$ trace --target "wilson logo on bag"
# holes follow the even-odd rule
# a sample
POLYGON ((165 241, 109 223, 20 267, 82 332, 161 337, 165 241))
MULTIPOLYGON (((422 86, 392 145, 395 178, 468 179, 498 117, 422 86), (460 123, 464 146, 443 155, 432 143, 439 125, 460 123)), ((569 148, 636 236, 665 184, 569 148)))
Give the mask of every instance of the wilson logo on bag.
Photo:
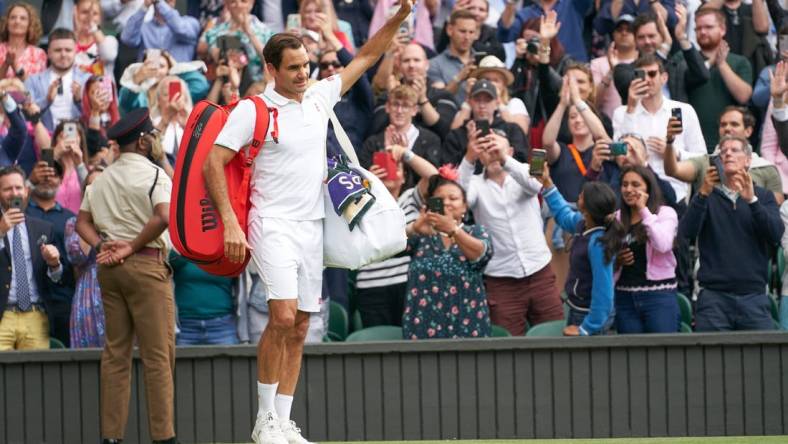
MULTIPOLYGON (((244 270, 251 257, 248 252, 244 263, 231 263, 224 255, 223 223, 207 191, 202 170, 208 155, 235 104, 220 106, 207 101, 201 101, 193 109, 186 124, 178 152, 171 199, 169 232, 174 248, 184 257, 194 262, 205 271, 219 276, 236 276, 244 270)), ((255 106, 256 116, 253 142, 242 150, 225 166, 228 194, 234 212, 243 231, 247 234, 248 214, 251 207, 250 190, 253 162, 263 145, 269 126, 269 109, 260 97, 250 97, 255 106)))

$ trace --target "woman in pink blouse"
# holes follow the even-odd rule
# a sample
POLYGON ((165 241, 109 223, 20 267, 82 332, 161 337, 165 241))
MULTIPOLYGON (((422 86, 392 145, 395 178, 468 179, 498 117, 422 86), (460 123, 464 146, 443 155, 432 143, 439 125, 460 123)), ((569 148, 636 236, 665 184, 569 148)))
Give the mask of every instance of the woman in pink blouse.
POLYGON ((64 172, 62 182, 56 194, 57 203, 77 214, 81 205, 82 189, 80 175, 80 169, 85 176, 87 172, 83 162, 83 154, 87 151, 85 130, 79 121, 63 121, 56 127, 52 137, 54 153, 54 159, 62 165, 64 172), (65 130, 66 125, 75 127, 76 131, 73 136, 70 130, 65 130))
POLYGON ((9 6, 4 17, 0 21, 0 77, 5 78, 19 77, 22 81, 29 76, 46 70, 47 61, 46 52, 36 46, 42 34, 42 27, 37 11, 31 6, 25 3, 17 3, 9 6))

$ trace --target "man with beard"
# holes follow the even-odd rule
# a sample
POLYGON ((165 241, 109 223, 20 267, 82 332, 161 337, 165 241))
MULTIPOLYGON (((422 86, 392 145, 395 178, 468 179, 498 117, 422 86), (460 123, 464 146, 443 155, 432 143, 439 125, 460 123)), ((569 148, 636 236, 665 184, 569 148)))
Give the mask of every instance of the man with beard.
POLYGON ((719 10, 711 9, 701 9, 696 12, 695 19, 697 40, 710 71, 709 81, 693 88, 688 88, 689 102, 694 108, 705 110, 699 115, 701 127, 707 147, 715 147, 719 141, 718 126, 718 119, 725 107, 732 105, 746 105, 752 95, 752 87, 753 73, 749 62, 744 57, 730 52, 728 44, 724 40, 726 30, 725 17, 719 10))
MULTIPOLYGON (((424 49, 418 43, 411 43, 404 46, 398 46, 395 41, 392 48, 386 55, 373 79, 373 87, 389 92, 401 84, 406 84, 414 88, 419 95, 417 104, 418 110, 413 122, 418 126, 428 129, 443 139, 449 131, 453 119, 459 108, 452 94, 446 90, 432 87, 427 80, 427 74, 430 64, 424 49), (397 79, 392 72, 400 73, 401 77, 397 79)), ((388 114, 386 110, 387 94, 383 94, 375 105, 372 126, 370 133, 374 134, 382 132, 390 123, 388 114)))
POLYGON ((69 329, 72 299, 75 291, 75 280, 72 268, 67 256, 65 246, 65 228, 68 220, 75 217, 74 213, 57 203, 55 197, 63 177, 63 168, 58 162, 49 167, 46 161, 40 161, 34 167, 29 178, 30 198, 25 212, 27 216, 43 220, 52 224, 52 239, 48 239, 46 243, 51 243, 58 249, 63 267, 62 277, 59 282, 51 284, 51 291, 47 314, 49 319, 50 335, 64 343, 67 347, 70 343, 69 329))
POLYGON ((41 110, 40 120, 51 133, 61 120, 75 119, 81 115, 81 107, 82 89, 90 74, 83 71, 75 66, 76 42, 76 37, 73 31, 62 28, 57 28, 50 33, 47 51, 49 66, 47 70, 29 77, 25 82, 25 87, 30 93, 32 99, 41 110))

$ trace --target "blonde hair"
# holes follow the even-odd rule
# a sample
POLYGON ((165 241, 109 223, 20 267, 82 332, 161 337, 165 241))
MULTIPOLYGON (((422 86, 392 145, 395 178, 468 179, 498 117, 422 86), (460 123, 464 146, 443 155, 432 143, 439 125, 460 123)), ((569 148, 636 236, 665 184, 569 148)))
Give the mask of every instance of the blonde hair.
POLYGON ((317 0, 301 0, 298 11, 300 15, 303 15, 304 11, 308 5, 313 3, 317 4, 320 11, 328 16, 328 20, 332 23, 332 28, 335 32, 339 31, 338 21, 338 17, 331 1, 317 0))

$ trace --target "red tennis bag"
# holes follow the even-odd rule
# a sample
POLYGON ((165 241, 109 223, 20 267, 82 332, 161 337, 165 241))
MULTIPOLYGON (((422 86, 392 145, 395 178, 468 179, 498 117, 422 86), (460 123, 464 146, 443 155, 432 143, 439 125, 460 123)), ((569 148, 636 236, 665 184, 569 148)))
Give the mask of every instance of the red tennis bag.
MULTIPOLYGON (((206 189, 202 168, 209 153, 235 104, 222 106, 203 100, 194 107, 187 121, 178 151, 171 199, 169 233, 174 247, 181 255, 197 264, 201 268, 211 274, 230 277, 239 275, 245 268, 251 258, 248 252, 243 263, 232 263, 224 256, 223 223, 206 189)), ((269 125, 269 110, 262 99, 256 96, 248 98, 255 104, 256 117, 248 116, 256 119, 253 140, 247 149, 242 149, 225 167, 228 193, 232 207, 241 227, 246 235, 250 206, 250 188, 254 160, 264 143, 269 125)))

